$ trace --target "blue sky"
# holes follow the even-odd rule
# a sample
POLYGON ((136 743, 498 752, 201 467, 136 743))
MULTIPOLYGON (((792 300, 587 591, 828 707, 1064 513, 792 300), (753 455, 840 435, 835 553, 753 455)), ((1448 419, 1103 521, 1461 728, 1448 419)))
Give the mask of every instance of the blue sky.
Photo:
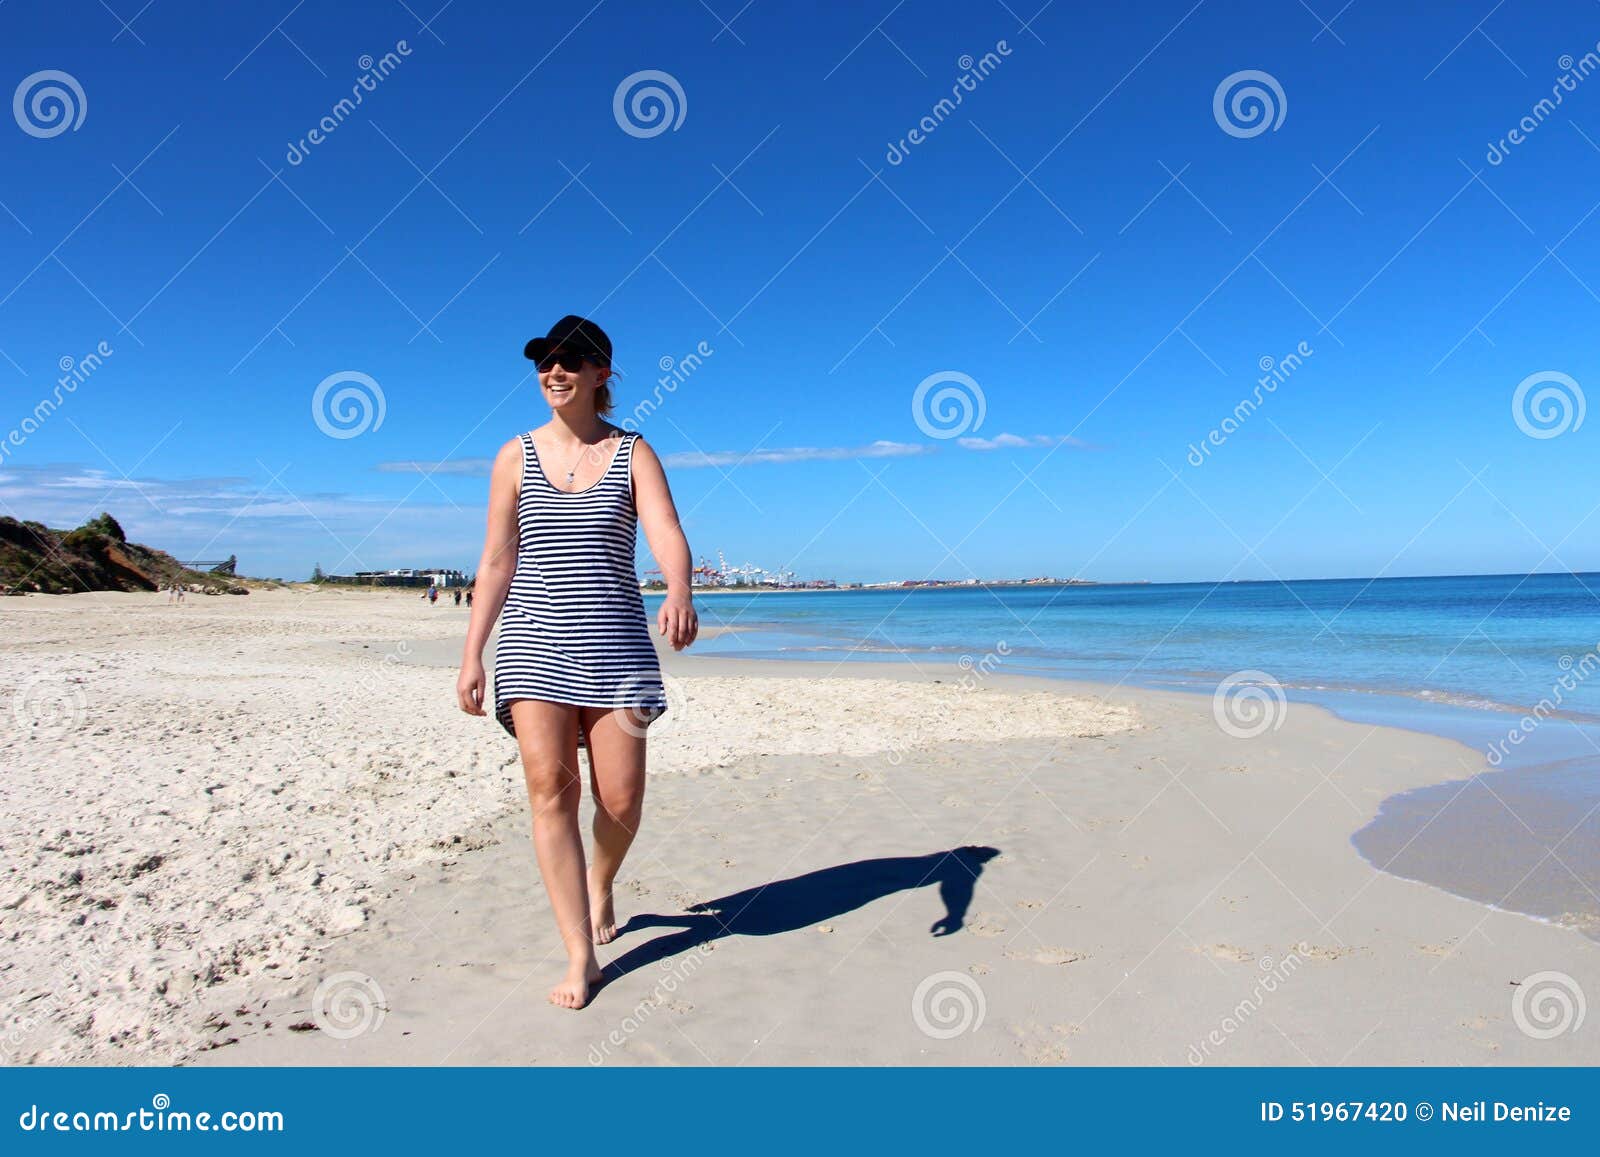
POLYGON ((473 567, 481 550, 487 463, 502 441, 549 418, 520 347, 568 311, 595 317, 617 342, 620 421, 654 390, 662 359, 712 351, 638 425, 664 458, 694 553, 842 580, 1050 575, 1162 581, 1600 569, 1591 465, 1600 419, 1579 425, 1575 405, 1600 378, 1600 76, 1584 76, 1600 35, 1595 3, 1194 3, 1084 6, 1065 3, 595 3, 525 12, 439 0, 225 6, 13 0, 0 8, 0 78, 9 92, 46 69, 69 74, 84 94, 76 128, 0 117, 0 512, 66 527, 109 508, 136 539, 180 554, 237 555, 245 573, 282 576, 406 565, 473 567), (383 396, 383 420, 354 437, 330 437, 312 414, 318 383, 345 371, 368 375, 383 396), (1266 72, 1283 94, 1275 129, 1218 120, 1213 99, 1225 77, 1266 72), (673 129, 619 119, 613 100, 628 76, 665 72, 683 93, 673 129), (1559 436, 1530 437, 1512 410, 1519 382, 1548 373, 1570 405, 1559 436), (919 383, 942 373, 983 407, 954 432, 912 411, 919 383), (1262 358, 1281 360, 1304 344, 1311 352, 1205 455, 1190 453, 1257 391, 1262 358), (41 421, 27 421, 61 374, 104 342, 112 352, 41 421), (289 153, 367 75, 370 92, 292 163, 289 153), (891 162, 888 152, 927 116, 934 127, 891 162), (1489 149, 1530 116, 1532 128, 1491 163, 1489 149), (993 52, 957 108, 935 110, 993 52))

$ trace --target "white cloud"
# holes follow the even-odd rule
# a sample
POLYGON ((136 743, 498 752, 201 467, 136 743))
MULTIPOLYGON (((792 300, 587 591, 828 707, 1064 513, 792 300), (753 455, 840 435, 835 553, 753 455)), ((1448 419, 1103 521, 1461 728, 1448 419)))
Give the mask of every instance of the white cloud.
MULTIPOLYGON (((667 468, 688 469, 770 463, 783 464, 800 462, 919 456, 937 452, 943 447, 937 443, 905 443, 880 439, 864 445, 828 447, 794 447, 760 448, 754 450, 682 451, 665 454, 661 459, 667 468)), ((464 458, 442 462, 396 461, 380 463, 375 469, 384 472, 446 474, 460 476, 487 477, 492 472, 493 458, 464 458)), ((946 444, 973 451, 1066 445, 1081 448, 1088 444, 1070 436, 1050 435, 1017 435, 1003 433, 991 438, 965 437, 946 444)))
POLYGON ((878 440, 864 446, 844 447, 797 447, 758 449, 749 451, 686 451, 670 453, 662 458, 664 466, 686 468, 715 467, 763 462, 775 463, 911 456, 933 452, 936 446, 878 440))
POLYGON ((394 473, 438 474, 474 477, 487 477, 491 474, 494 459, 477 457, 457 459, 440 462, 398 461, 380 463, 374 468, 381 472, 394 473))
POLYGON ((131 540, 181 557, 237 555, 242 574, 304 579, 316 561, 333 574, 391 566, 468 566, 480 550, 484 510, 481 501, 463 505, 420 499, 439 495, 427 488, 400 500, 318 491, 297 491, 292 473, 272 483, 235 477, 125 479, 76 464, 19 468, 13 463, 0 496, 0 513, 62 530, 75 528, 107 509, 118 519, 131 540))
POLYGON ((957 445, 964 449, 976 451, 987 451, 1002 449, 1064 445, 1080 448, 1086 448, 1088 444, 1072 436, 1050 435, 1018 435, 1002 433, 992 438, 964 437, 956 439, 957 445))

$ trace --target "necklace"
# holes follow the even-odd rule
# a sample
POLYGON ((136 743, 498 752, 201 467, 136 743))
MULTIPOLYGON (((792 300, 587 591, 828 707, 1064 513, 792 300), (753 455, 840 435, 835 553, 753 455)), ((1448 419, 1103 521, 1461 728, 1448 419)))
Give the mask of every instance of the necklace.
POLYGON ((571 468, 566 471, 565 478, 566 482, 569 486, 574 483, 576 467, 583 457, 595 446, 606 440, 603 438, 599 441, 592 444, 584 444, 580 450, 578 456, 574 460, 571 468))

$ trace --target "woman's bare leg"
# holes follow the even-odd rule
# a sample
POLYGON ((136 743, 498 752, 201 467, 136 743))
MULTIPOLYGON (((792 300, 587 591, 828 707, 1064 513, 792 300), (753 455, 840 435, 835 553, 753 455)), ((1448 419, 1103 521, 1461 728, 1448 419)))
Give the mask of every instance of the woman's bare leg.
POLYGON ((593 821, 594 855, 588 873, 588 892, 594 944, 605 944, 614 939, 617 929, 613 898, 613 884, 641 822, 646 770, 646 740, 637 726, 625 727, 626 713, 624 709, 580 708, 590 754, 592 792, 596 806, 593 821))
POLYGON ((559 1006, 576 1009, 587 1004, 591 988, 601 977, 592 944, 584 852, 579 825, 580 780, 577 751, 577 709, 540 700, 515 700, 510 709, 521 752, 532 815, 533 840, 540 871, 567 955, 568 969, 564 979, 549 991, 548 999, 559 1006))

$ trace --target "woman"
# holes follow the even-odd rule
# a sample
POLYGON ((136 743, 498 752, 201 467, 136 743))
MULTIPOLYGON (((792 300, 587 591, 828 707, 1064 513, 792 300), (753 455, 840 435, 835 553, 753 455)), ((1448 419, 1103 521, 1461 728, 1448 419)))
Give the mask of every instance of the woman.
POLYGON ((677 651, 693 643, 699 627, 690 592, 690 554, 659 458, 642 438, 601 419, 611 408, 611 339, 592 321, 568 315, 523 351, 535 363, 551 421, 502 445, 491 475, 487 531, 457 690, 461 710, 485 716, 484 644, 504 608, 495 655, 495 716, 520 747, 532 814, 536 857, 568 957, 567 975, 547 994, 552 1003, 571 1009, 583 1008, 601 977, 594 947, 616 937, 612 884, 639 826, 645 781, 647 726, 668 707, 635 570, 635 537, 639 523, 667 582, 668 592, 657 616, 657 629, 677 651), (594 800, 593 861, 587 868, 579 823, 578 746, 587 746, 594 800))

